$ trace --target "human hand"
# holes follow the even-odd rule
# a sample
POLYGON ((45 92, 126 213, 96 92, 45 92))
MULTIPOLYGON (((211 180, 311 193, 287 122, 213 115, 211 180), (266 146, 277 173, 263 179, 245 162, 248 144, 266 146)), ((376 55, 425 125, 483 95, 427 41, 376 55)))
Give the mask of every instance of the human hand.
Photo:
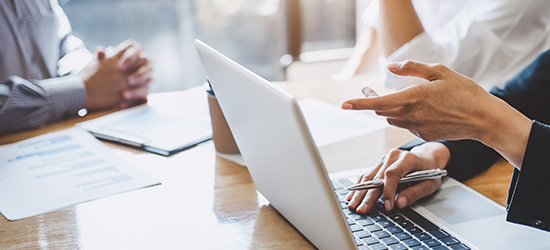
POLYGON ((119 51, 125 48, 127 48, 118 61, 118 67, 120 71, 127 75, 127 80, 129 87, 123 94, 124 102, 121 103, 120 107, 123 108, 130 106, 137 102, 145 102, 148 91, 148 86, 153 80, 152 76, 153 64, 152 60, 148 54, 144 53, 141 44, 138 43, 132 40, 126 40, 115 47, 113 51, 119 51))
POLYGON ((122 55, 132 46, 128 46, 114 53, 110 53, 109 56, 103 48, 98 48, 95 53, 94 59, 87 64, 82 71, 79 72, 77 76, 81 78, 84 81, 86 90, 86 102, 85 107, 91 111, 117 107, 128 100, 123 99, 123 92, 130 88, 127 79, 127 74, 122 73, 118 68, 118 62, 122 55))
POLYGON ((385 209, 389 211, 397 204, 397 207, 401 209, 415 202, 419 199, 429 195, 436 191, 441 186, 441 178, 412 183, 408 188, 404 189, 396 195, 397 188, 400 179, 407 174, 415 171, 439 168, 443 170, 450 158, 450 152, 443 144, 436 142, 429 142, 414 148, 410 151, 395 149, 391 150, 388 154, 384 155, 373 170, 361 176, 358 182, 359 183, 375 179, 384 179, 384 187, 366 190, 359 190, 350 192, 346 198, 349 202, 348 207, 351 210, 356 210, 357 213, 364 214, 369 212, 383 193, 384 201, 385 209))
MULTIPOLYGON (((520 169, 531 128, 531 120, 500 99, 490 94, 472 80, 440 64, 428 64, 411 61, 388 64, 388 68, 392 73, 403 76, 412 76, 427 79, 428 83, 421 83, 384 96, 372 96, 366 94, 367 98, 362 98, 347 100, 342 105, 342 109, 362 109, 375 110, 377 114, 386 117, 389 124, 406 129, 426 141, 443 140, 474 139, 481 142, 497 151, 512 164, 520 169)), ((371 88, 366 88, 362 91, 366 93, 371 88)))
MULTIPOLYGON (((388 124, 407 129, 416 135, 428 141, 444 139, 450 140, 457 139, 480 139, 487 128, 487 121, 493 108, 500 108, 503 104, 507 106, 504 102, 486 91, 472 80, 451 70, 440 64, 427 64, 411 61, 407 61, 400 63, 388 63, 388 69, 395 74, 405 76, 413 76, 423 78, 430 82, 418 84, 384 96, 373 96, 367 94, 367 98, 362 98, 347 100, 342 105, 342 109, 364 109, 375 110, 378 115, 387 117, 388 124)), ((363 92, 372 90, 366 86, 363 92)))

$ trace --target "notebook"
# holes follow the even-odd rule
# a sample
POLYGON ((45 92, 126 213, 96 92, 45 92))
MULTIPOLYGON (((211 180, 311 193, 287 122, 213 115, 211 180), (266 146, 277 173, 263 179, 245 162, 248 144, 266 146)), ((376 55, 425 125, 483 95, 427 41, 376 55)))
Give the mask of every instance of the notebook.
POLYGON ((162 94, 160 97, 168 100, 157 100, 158 96, 151 98, 147 104, 115 112, 111 114, 78 124, 77 125, 90 132, 97 138, 114 142, 166 156, 193 146, 212 138, 212 132, 205 89, 199 86, 188 90, 162 94))
MULTIPOLYGON (((388 214, 385 219, 394 224, 387 227, 394 227, 410 234, 411 238, 421 243, 420 245, 408 245, 383 226, 378 230, 372 232, 356 227, 362 219, 356 214, 350 215, 347 211, 338 190, 338 185, 347 180, 352 183, 363 170, 356 170, 328 175, 299 107, 291 95, 280 90, 264 79, 201 42, 196 40, 197 51, 225 116, 257 189, 269 200, 270 204, 313 244, 320 249, 399 249, 401 244, 404 248, 419 249, 428 249, 433 242, 436 249, 510 249, 547 249, 550 244, 550 238, 548 233, 528 227, 506 222, 504 208, 452 178, 445 178, 441 187, 435 194, 413 205, 410 211, 437 228, 422 229, 419 235, 411 234, 408 229, 411 225, 400 225, 388 214), (377 232, 386 232, 399 242, 383 242, 388 236, 374 234, 377 232), (363 239, 372 238, 379 242, 370 244, 363 239), (369 237, 356 233, 362 231, 370 233, 369 237), (456 238, 460 243, 447 242, 439 238, 449 241, 456 238)), ((412 219, 408 218, 414 227, 422 226, 412 219)))

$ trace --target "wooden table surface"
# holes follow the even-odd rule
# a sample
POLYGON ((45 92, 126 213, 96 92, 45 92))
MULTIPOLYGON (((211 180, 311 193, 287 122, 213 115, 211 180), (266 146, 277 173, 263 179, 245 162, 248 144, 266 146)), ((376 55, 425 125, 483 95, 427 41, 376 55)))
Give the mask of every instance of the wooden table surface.
MULTIPOLYGON (((119 156, 162 182, 162 185, 128 192, 72 206, 52 212, 12 222, 0 216, 0 249, 315 249, 308 241, 270 206, 268 201, 257 191, 246 168, 217 156, 212 141, 210 141, 169 157, 165 157, 106 142, 119 156)), ((395 128, 387 129, 322 147, 320 152, 329 172, 371 167, 385 152, 414 138, 408 131, 395 128)), ((367 84, 376 86, 377 77, 366 75, 344 82, 334 82, 329 80, 305 81, 289 83, 283 82, 275 84, 295 95, 297 100, 312 97, 338 104, 348 98, 361 96, 360 87, 367 84)), ((504 206, 513 167, 502 160, 486 171, 465 183, 500 204, 504 206)), ((75 123, 101 116, 110 112, 101 112, 52 124, 41 129, 0 136, 0 145, 11 143, 38 135, 72 127, 75 123)), ((152 97, 161 97, 166 94, 152 94, 152 97)), ((386 90, 374 88, 382 94, 386 90)))

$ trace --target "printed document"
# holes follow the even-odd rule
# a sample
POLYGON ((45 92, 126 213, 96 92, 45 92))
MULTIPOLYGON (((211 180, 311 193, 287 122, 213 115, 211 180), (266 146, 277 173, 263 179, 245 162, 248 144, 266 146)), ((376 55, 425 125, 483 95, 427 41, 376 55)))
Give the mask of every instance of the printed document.
POLYGON ((312 98, 308 98, 298 102, 314 141, 317 147, 320 147, 355 137, 381 130, 389 127, 385 119, 368 113, 369 112, 343 110, 333 104, 312 98))
POLYGON ((155 185, 160 183, 120 158, 109 148, 86 131, 76 127, 70 129, 39 136, 12 144, 0 146, 0 212, 10 221, 16 220, 52 211, 79 203, 89 201, 119 193, 155 185))

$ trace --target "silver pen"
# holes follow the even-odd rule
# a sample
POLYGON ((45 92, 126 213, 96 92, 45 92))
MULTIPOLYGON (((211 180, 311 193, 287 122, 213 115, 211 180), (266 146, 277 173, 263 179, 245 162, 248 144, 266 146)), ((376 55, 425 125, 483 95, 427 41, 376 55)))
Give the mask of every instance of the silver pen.
MULTIPOLYGON (((440 178, 447 175, 447 170, 435 169, 425 170, 413 172, 408 174, 399 181, 399 183, 402 183, 418 181, 431 179, 435 179, 440 178)), ((373 180, 360 183, 347 187, 347 190, 353 191, 354 190, 359 190, 375 188, 383 186, 384 179, 376 179, 378 180, 373 180)))

